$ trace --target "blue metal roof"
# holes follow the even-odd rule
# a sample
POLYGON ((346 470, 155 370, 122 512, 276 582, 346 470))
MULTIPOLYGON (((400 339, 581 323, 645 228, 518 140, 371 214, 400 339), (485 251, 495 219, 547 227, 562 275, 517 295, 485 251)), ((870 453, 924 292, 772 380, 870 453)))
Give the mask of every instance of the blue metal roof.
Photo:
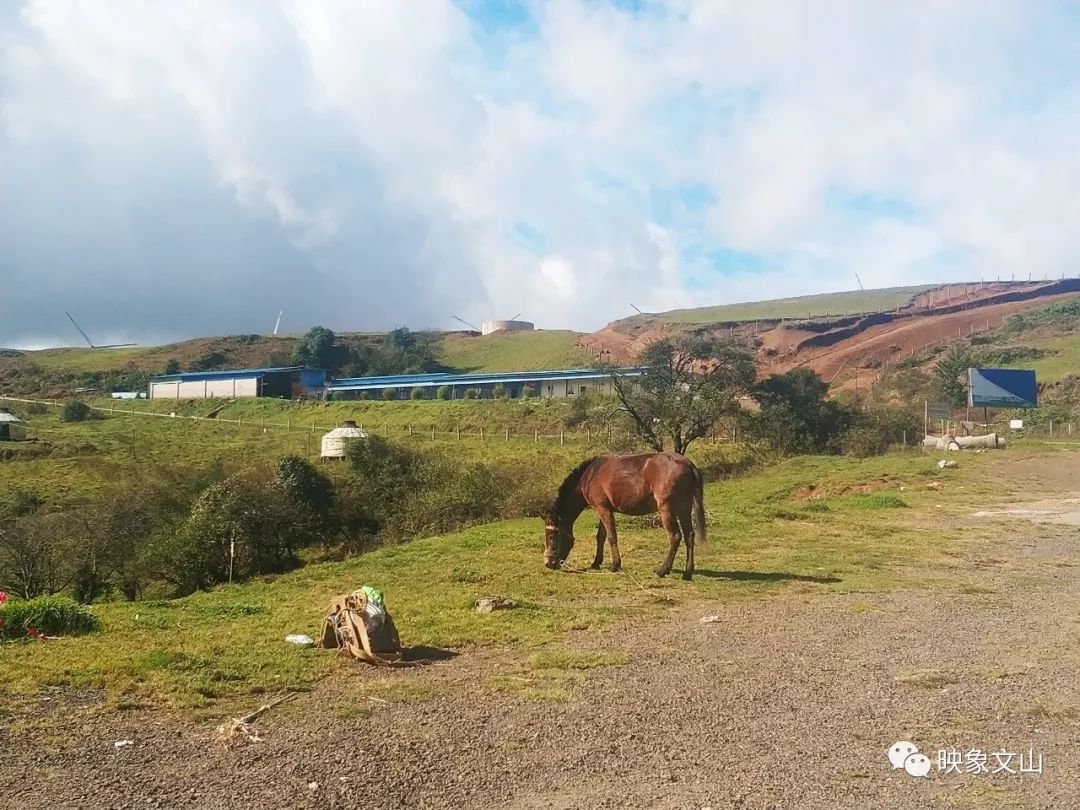
POLYGON ((260 368, 214 371, 186 372, 169 375, 161 375, 152 377, 150 382, 187 381, 194 381, 218 379, 261 377, 267 374, 294 372, 306 370, 301 366, 288 367, 260 368))
MULTIPOLYGON (((327 387, 329 391, 369 390, 380 388, 408 388, 435 387, 445 385, 492 385, 575 379, 603 379, 611 376, 610 371, 591 369, 573 369, 567 370, 532 371, 491 373, 451 374, 430 374, 351 378, 336 380, 327 387)), ((642 373, 639 368, 618 369, 619 376, 636 377, 642 373)))

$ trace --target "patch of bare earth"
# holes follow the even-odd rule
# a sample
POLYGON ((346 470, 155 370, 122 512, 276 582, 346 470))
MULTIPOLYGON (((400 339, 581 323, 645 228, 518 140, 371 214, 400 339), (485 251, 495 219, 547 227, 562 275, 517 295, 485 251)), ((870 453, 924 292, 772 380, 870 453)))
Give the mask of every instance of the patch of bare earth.
MULTIPOLYGON (((948 566, 925 569, 946 587, 879 594, 840 594, 804 583, 769 601, 675 608, 661 624, 624 626, 606 635, 580 633, 572 648, 626 652, 627 665, 538 673, 503 649, 468 651, 451 660, 401 672, 352 667, 259 719, 262 742, 227 748, 213 738, 215 723, 183 720, 150 711, 107 711, 95 695, 58 692, 12 707, 0 732, 0 793, 7 808, 175 807, 180 808, 748 808, 1080 808, 1080 533, 1072 526, 974 514, 994 504, 975 504, 970 514, 941 525, 955 551, 948 566), (938 773, 937 751, 950 748, 988 752, 1034 752, 1043 756, 1042 774, 938 773), (930 777, 920 780, 890 766, 885 751, 897 740, 912 740, 932 761, 930 777)), ((1078 464, 1077 459, 1055 456, 1042 465, 1078 464)))

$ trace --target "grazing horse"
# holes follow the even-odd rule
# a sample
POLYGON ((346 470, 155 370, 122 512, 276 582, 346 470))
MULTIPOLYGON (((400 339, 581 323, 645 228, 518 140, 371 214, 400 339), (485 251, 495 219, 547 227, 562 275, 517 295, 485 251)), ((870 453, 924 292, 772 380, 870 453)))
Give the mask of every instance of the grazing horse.
POLYGON ((695 537, 704 543, 706 539, 702 478, 699 471, 691 461, 678 453, 607 454, 585 460, 568 475, 560 487, 553 508, 541 516, 545 523, 545 566, 556 570, 564 563, 574 544, 573 526, 580 514, 589 506, 596 512, 600 520, 593 568, 600 568, 603 562, 605 538, 611 545, 611 571, 619 571, 621 567, 614 514, 643 515, 659 513, 669 539, 668 554, 656 573, 660 578, 670 573, 681 539, 686 543, 686 568, 681 578, 691 580, 694 570, 694 551, 695 537))

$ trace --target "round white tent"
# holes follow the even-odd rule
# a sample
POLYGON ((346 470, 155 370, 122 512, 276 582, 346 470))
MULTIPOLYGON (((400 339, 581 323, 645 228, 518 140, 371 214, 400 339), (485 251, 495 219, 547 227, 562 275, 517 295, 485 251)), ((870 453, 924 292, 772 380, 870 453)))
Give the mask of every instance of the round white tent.
POLYGON ((341 460, 345 455, 348 443, 367 437, 367 434, 356 425, 355 421, 346 420, 339 427, 335 428, 324 435, 321 440, 321 460, 341 460))
POLYGON ((19 419, 12 414, 5 408, 0 408, 0 441, 10 440, 11 441, 22 441, 26 439, 26 431, 25 424, 19 419))

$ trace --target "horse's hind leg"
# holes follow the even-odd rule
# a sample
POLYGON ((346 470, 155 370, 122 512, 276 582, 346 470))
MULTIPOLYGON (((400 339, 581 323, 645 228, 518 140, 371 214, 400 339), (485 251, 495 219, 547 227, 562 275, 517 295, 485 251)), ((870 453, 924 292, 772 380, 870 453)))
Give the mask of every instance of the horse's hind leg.
POLYGON ((679 515, 679 523, 683 539, 686 549, 686 562, 682 579, 687 580, 691 580, 695 569, 695 536, 692 525, 691 512, 685 509, 683 513, 679 515))
POLYGON ((604 555, 604 545, 606 541, 606 530, 602 521, 598 526, 596 536, 596 553, 591 567, 594 569, 600 569, 603 563, 604 555))
POLYGON ((669 548, 664 562, 660 568, 656 569, 656 576, 663 577, 670 573, 681 539, 677 519, 667 503, 661 505, 659 510, 662 523, 664 528, 667 532, 669 540, 669 548))

